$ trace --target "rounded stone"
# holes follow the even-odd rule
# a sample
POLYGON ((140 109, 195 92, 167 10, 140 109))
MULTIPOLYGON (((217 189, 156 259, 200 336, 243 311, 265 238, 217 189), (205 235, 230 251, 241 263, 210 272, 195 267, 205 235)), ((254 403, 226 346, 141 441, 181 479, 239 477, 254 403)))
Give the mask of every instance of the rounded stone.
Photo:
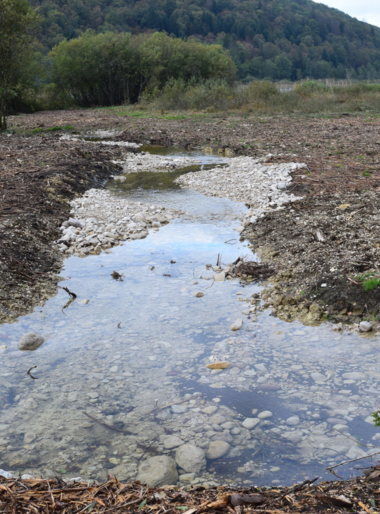
POLYGON ((175 435, 168 435, 162 437, 162 442, 165 448, 167 449, 171 449, 179 446, 185 443, 182 439, 175 435))
POLYGON ((368 321, 361 321, 359 324, 359 331, 362 332, 368 332, 372 330, 373 326, 372 322, 368 321))
POLYGON ((300 422, 300 418, 296 415, 294 416, 290 416, 292 417, 287 418, 286 423, 289 425, 293 426, 297 426, 300 422))
POLYGON ((248 430, 252 429, 257 426, 260 422, 261 421, 257 418, 247 418, 243 421, 242 426, 245 428, 250 429, 248 430))
POLYGON ((175 462, 172 458, 164 455, 156 456, 149 458, 141 463, 138 470, 137 480, 151 487, 175 484, 178 480, 178 475, 175 462))
POLYGON ((33 333, 28 333, 21 337, 21 338, 18 344, 18 346, 19 350, 26 351, 31 351, 35 350, 41 346, 44 342, 45 341, 43 337, 37 334, 33 333))
POLYGON ((175 459, 177 464, 183 469, 187 472, 192 473, 192 472, 197 473, 206 466, 205 454, 204 450, 192 444, 188 443, 179 447, 176 452, 175 459))
POLYGON ((270 411, 263 411, 258 414, 258 418, 263 419, 265 419, 273 416, 272 412, 270 411))
POLYGON ((228 452, 230 448, 230 444, 225 441, 221 440, 214 440, 216 441, 211 441, 209 445, 206 453, 206 457, 211 460, 217 459, 223 456, 228 452))

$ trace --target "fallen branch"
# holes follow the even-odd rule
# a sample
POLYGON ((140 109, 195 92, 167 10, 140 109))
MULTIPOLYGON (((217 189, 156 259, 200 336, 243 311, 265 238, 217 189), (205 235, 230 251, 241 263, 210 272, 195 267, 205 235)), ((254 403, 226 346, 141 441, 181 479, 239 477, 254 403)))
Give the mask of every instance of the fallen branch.
POLYGON ((377 451, 376 453, 370 454, 357 458, 344 461, 333 466, 330 466, 325 469, 335 474, 331 471, 334 469, 343 465, 358 461, 366 459, 374 456, 380 454, 380 451, 377 451))

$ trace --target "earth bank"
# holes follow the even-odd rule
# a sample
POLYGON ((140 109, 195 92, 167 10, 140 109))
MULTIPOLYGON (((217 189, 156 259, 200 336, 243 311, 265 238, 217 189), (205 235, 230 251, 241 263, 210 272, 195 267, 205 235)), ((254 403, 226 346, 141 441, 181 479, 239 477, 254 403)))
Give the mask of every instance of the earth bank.
POLYGON ((243 235, 250 240, 264 262, 275 266, 276 272, 265 294, 267 302, 279 316, 289 320, 299 318, 308 323, 314 323, 324 319, 343 321, 377 320, 379 315, 380 287, 365 292, 360 277, 368 275, 378 277, 380 257, 379 232, 379 182, 378 141, 379 119, 373 118, 343 116, 326 119, 293 117, 252 118, 220 115, 174 120, 155 117, 140 118, 119 116, 112 110, 98 110, 49 112, 12 117, 11 124, 17 134, 1 137, 4 150, 0 175, 3 198, 1 230, 4 242, 1 249, 2 290, 0 319, 4 320, 29 309, 54 291, 56 282, 53 276, 42 285, 40 278, 58 270, 61 256, 50 245, 58 236, 57 228, 68 215, 68 199, 118 170, 118 165, 111 163, 122 154, 124 148, 84 144, 79 141, 62 141, 52 128, 67 127, 83 133, 97 129, 114 129, 118 131, 116 139, 143 144, 175 145, 188 148, 209 147, 228 155, 246 155, 261 157, 274 152, 279 154, 268 159, 274 162, 306 162, 307 168, 293 171, 293 182, 288 191, 304 198, 279 211, 270 213, 246 229, 243 235))

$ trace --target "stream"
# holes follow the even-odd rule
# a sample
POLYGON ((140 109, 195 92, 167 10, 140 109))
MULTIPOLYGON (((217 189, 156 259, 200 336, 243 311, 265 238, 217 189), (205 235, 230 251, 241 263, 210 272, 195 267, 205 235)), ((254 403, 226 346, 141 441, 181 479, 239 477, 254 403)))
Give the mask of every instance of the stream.
MULTIPOLYGON (((176 186, 173 173, 140 173, 129 174, 124 182, 110 180, 106 187, 113 195, 182 211, 171 223, 150 232, 146 238, 130 241, 106 251, 82 258, 74 256, 65 259, 59 292, 42 307, 10 324, 0 325, 0 348, 2 364, 0 379, 0 467, 19 474, 105 479, 109 473, 123 480, 135 480, 141 463, 153 456, 166 455, 175 458, 179 447, 191 443, 204 454, 201 466, 178 468, 180 484, 285 485, 311 478, 336 479, 326 468, 379 451, 380 433, 369 417, 378 407, 380 371, 375 357, 380 337, 335 330, 329 323, 315 327, 281 321, 265 310, 254 310, 261 285, 234 280, 214 280, 217 260, 226 266, 239 257, 257 260, 246 242, 239 241, 239 226, 247 208, 243 204, 226 199, 207 196, 176 186), (34 352, 19 351, 16 344, 28 331, 43 335, 45 343, 34 352), (221 361, 230 363, 226 370, 210 370, 206 365, 221 361), (77 294, 77 298, 65 308, 68 296, 62 286, 77 294), (242 329, 233 331, 230 325, 242 318, 242 329), (114 280, 111 275, 116 270, 123 280, 114 280)), ((345 479, 373 461, 369 458, 334 470, 345 479)), ((200 166, 223 164, 223 157, 194 154, 200 166)))

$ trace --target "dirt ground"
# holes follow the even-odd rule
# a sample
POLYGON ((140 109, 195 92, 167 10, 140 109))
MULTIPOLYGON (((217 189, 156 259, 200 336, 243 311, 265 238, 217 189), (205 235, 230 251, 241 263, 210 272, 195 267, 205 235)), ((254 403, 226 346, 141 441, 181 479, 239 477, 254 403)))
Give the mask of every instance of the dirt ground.
MULTIPOLYGON (((366 272, 379 273, 380 251, 379 208, 380 176, 379 172, 380 118, 342 116, 326 118, 294 117, 247 117, 216 115, 178 119, 124 117, 102 110, 59 111, 16 116, 9 120, 12 133, 0 135, 0 322, 13 319, 47 298, 55 290, 62 258, 53 245, 62 221, 69 216, 69 200, 90 187, 102 183, 119 168, 110 161, 120 157, 122 150, 60 139, 62 131, 50 131, 51 127, 72 125, 80 134, 95 129, 118 129, 119 139, 149 144, 176 145, 191 148, 208 147, 250 156, 277 155, 267 159, 305 162, 309 168, 295 173, 292 191, 304 198, 278 212, 269 214, 247 230, 245 234, 266 263, 276 271, 266 295, 267 301, 279 315, 287 319, 302 317, 310 323, 325 318, 341 320, 379 319, 380 288, 365 292, 357 276, 366 272)), ((373 470, 370 474, 350 481, 319 484, 303 484, 289 488, 236 491, 197 488, 191 492, 176 488, 150 489, 138 484, 121 484, 115 480, 89 487, 85 484, 66 484, 58 481, 2 479, 0 483, 0 511, 9 513, 36 512, 144 512, 195 514, 199 512, 377 512, 380 470, 373 470)))
POLYGON ((54 281, 40 281, 40 277, 59 270, 60 258, 51 246, 61 222, 68 214, 67 200, 110 174, 115 167, 109 163, 119 155, 120 149, 109 149, 60 140, 61 131, 50 131, 51 127, 70 126, 81 134, 94 129, 116 129, 120 134, 117 139, 141 143, 192 148, 211 147, 216 150, 254 156, 272 155, 268 160, 305 162, 308 168, 295 173, 291 191, 304 198, 278 212, 269 214, 245 232, 254 249, 276 272, 264 294, 266 301, 280 317, 289 320, 298 318, 310 324, 325 319, 342 321, 377 320, 380 312, 380 287, 365 292, 359 277, 368 272, 380 276, 380 216, 379 212, 380 172, 380 118, 360 116, 347 116, 324 118, 292 116, 250 117, 227 115, 188 116, 184 119, 166 119, 162 116, 150 117, 120 116, 110 109, 47 112, 11 117, 10 126, 15 132, 14 136, 0 135, 0 193, 2 197, 0 235, 2 243, 0 250, 0 264, 2 292, 0 298, 0 320, 8 319, 47 297, 54 288, 54 281))

